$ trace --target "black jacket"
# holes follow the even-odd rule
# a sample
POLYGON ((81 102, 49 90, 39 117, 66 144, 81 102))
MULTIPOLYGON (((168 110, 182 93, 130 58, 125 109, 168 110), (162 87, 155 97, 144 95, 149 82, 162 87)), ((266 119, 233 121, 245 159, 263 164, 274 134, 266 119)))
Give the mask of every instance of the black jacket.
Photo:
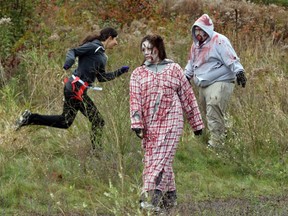
POLYGON ((78 65, 77 69, 73 73, 74 75, 80 77, 80 79, 91 84, 96 81, 96 77, 99 82, 104 82, 112 80, 117 76, 122 75, 120 69, 113 72, 105 73, 105 68, 107 61, 107 57, 105 53, 105 50, 102 43, 98 40, 94 40, 94 41, 86 43, 76 48, 73 48, 68 51, 66 57, 65 64, 69 69, 75 62, 76 57, 78 57, 78 65))

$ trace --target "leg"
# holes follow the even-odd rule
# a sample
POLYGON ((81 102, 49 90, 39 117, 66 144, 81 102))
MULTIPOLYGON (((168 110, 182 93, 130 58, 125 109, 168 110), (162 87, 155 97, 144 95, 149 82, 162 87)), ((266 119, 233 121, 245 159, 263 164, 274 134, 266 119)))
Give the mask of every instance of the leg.
MULTIPOLYGON (((147 210, 152 210, 156 212, 159 212, 163 206, 163 193, 162 191, 158 189, 153 189, 155 190, 150 190, 142 194, 142 196, 140 199, 140 207, 147 210)), ((162 170, 156 178, 155 181, 156 187, 160 183, 162 179, 163 172, 162 170)))
MULTIPOLYGON (((157 189, 156 189, 155 189, 152 194, 152 199, 151 201, 152 205, 157 207, 162 206, 162 202, 163 194, 161 190, 157 189)), ((163 169, 159 174, 157 178, 156 179, 156 188, 157 188, 157 186, 161 183, 163 175, 163 169)))
POLYGON ((79 101, 73 99, 69 99, 64 101, 63 111, 61 115, 42 115, 35 113, 31 113, 30 111, 26 111, 22 114, 22 118, 21 123, 18 119, 18 126, 17 130, 18 129, 23 126, 32 125, 40 125, 53 127, 65 129, 69 128, 73 122, 77 114, 78 106, 79 108, 79 103, 83 102, 79 101), (22 119, 25 118, 24 120, 22 119))
POLYGON ((177 197, 176 190, 172 191, 168 191, 164 194, 163 199, 163 205, 165 209, 169 210, 177 205, 177 197))
POLYGON ((226 127, 225 126, 225 115, 230 97, 233 92, 234 87, 234 83, 219 82, 217 82, 209 86, 203 90, 203 94, 205 98, 206 104, 206 114, 208 129, 209 129, 211 138, 210 137, 210 142, 211 146, 223 143, 224 140, 226 127))
POLYGON ((154 189, 156 190, 151 190, 144 193, 142 193, 140 200, 140 208, 146 210, 150 211, 154 211, 156 213, 161 211, 162 204, 163 194, 161 190, 154 189))
POLYGON ((102 134, 104 123, 105 123, 102 117, 97 108, 91 99, 86 93, 84 96, 83 94, 83 99, 84 105, 80 109, 83 115, 87 117, 91 123, 91 136, 92 148, 95 149, 97 148, 101 149, 102 146, 101 141, 102 134))
POLYGON ((65 129, 69 128, 72 124, 77 114, 77 109, 74 109, 70 104, 66 103, 64 103, 63 113, 60 115, 47 115, 31 114, 31 116, 29 120, 29 124, 34 125, 41 125, 59 128, 65 129))

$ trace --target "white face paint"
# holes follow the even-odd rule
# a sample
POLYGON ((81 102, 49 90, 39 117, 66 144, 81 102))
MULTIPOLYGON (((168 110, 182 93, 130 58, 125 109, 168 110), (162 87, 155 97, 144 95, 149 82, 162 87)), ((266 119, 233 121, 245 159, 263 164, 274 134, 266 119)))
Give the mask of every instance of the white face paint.
POLYGON ((142 43, 142 52, 145 58, 145 60, 149 62, 154 64, 159 62, 158 51, 158 49, 157 48, 152 46, 152 44, 148 41, 147 40, 142 43))

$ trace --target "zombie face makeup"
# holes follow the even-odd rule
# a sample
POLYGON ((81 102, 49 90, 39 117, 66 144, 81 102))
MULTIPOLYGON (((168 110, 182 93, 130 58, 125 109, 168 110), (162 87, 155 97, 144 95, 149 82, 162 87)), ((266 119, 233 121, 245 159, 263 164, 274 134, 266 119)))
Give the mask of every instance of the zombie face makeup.
POLYGON ((195 35, 197 39, 199 42, 199 43, 203 43, 208 37, 207 33, 200 28, 201 27, 196 26, 195 29, 195 35))
POLYGON ((154 64, 159 62, 158 50, 155 46, 154 48, 153 45, 147 40, 142 43, 142 52, 145 58, 145 60, 149 62, 154 64))

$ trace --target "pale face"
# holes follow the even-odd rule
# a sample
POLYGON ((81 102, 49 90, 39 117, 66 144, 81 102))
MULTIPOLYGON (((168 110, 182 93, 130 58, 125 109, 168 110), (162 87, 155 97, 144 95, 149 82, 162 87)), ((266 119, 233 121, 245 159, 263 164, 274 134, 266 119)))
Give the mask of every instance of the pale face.
POLYGON ((207 33, 200 28, 201 27, 196 26, 195 29, 195 35, 197 39, 200 43, 203 43, 208 37, 207 33))
POLYGON ((159 58, 158 53, 159 53, 157 48, 152 46, 152 44, 148 41, 144 41, 142 44, 142 52, 145 58, 145 60, 153 64, 154 64, 159 62, 159 58))
POLYGON ((112 36, 111 36, 106 40, 106 44, 105 49, 114 49, 112 48, 118 44, 117 39, 117 37, 112 38, 112 36))

